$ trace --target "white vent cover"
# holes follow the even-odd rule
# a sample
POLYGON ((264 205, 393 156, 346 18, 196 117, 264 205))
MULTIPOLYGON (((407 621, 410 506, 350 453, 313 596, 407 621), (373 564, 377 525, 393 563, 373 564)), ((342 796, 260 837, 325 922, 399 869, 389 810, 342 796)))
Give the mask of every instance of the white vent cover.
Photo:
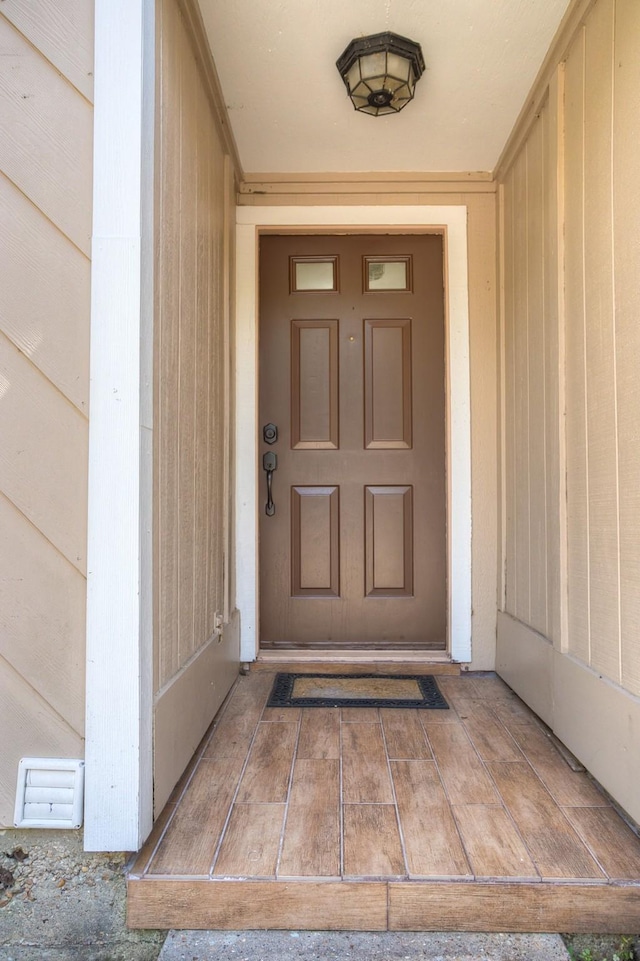
POLYGON ((71 829, 81 827, 83 818, 84 761, 73 759, 41 758, 22 758, 19 763, 14 825, 19 828, 52 828, 71 829))

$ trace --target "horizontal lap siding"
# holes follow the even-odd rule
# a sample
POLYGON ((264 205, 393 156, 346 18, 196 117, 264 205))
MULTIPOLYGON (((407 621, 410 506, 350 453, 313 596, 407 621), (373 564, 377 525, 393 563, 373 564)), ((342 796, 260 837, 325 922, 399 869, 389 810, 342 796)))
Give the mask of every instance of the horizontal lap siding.
POLYGON ((83 752, 86 569, 86 529, 90 292, 90 264, 92 149, 93 3, 89 0, 63 0, 54 7, 43 0, 4 0, 0 14, 0 269, 0 432, 3 438, 0 471, 0 699, 3 704, 3 737, 0 742, 0 825, 12 824, 18 760, 25 755, 80 757, 83 752))

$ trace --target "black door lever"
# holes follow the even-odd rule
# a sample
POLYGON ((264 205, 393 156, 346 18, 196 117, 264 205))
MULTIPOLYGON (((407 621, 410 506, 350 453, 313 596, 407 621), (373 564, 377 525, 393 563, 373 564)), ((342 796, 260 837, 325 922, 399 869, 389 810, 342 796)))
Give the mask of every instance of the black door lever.
POLYGON ((272 495, 272 480, 274 471, 277 469, 277 455, 272 451, 268 451, 263 456, 263 468, 266 472, 267 486, 267 501, 265 507, 265 511, 268 516, 273 516, 275 513, 275 506, 272 495))

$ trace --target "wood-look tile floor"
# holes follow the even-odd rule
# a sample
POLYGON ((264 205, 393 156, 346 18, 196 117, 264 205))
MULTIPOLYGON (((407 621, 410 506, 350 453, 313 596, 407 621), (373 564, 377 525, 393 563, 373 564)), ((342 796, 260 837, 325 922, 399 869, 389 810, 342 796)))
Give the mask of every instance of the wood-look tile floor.
MULTIPOLYGON (((497 677, 440 676, 438 682, 451 710, 357 709, 275 709, 265 707, 274 674, 256 671, 240 680, 130 873, 130 924, 147 923, 154 918, 138 908, 152 891, 139 885, 154 882, 276 882, 272 892, 313 895, 314 903, 331 890, 333 900, 350 897, 354 881, 362 901, 374 906, 384 886, 384 927, 391 926, 390 913, 394 898, 398 901, 398 925, 419 926, 426 912, 420 896, 447 896, 441 882, 465 882, 456 890, 471 896, 478 886, 486 900, 489 881, 503 892, 531 892, 532 906, 523 927, 507 926, 507 930, 549 930, 543 902, 550 884, 583 913, 590 888, 606 913, 604 892, 622 891, 617 921, 640 919, 640 908, 630 909, 624 891, 640 900, 640 842, 586 773, 573 771, 535 717, 497 677), (318 882, 312 888, 278 882, 318 882), (416 882, 438 882, 439 886, 419 886, 416 882)), ((377 927, 366 913, 361 926, 355 906, 343 927, 377 927)), ((209 891, 228 892, 228 887, 199 887, 190 890, 203 904, 209 891)), ((256 896, 269 900, 272 890, 263 886, 249 889, 256 896)), ((232 921, 217 914, 212 926, 228 927, 232 921)), ((290 926, 286 923, 253 924, 249 913, 243 926, 290 926)), ((163 888, 150 900, 159 905, 170 888, 163 888)), ((440 905, 440 921, 446 923, 447 905, 440 905)), ((487 912, 501 912, 486 901, 487 912)))

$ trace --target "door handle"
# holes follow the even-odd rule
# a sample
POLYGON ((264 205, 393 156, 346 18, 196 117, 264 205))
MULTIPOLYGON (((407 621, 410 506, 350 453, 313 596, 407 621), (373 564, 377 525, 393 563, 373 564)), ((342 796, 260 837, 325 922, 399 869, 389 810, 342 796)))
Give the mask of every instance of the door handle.
POLYGON ((265 507, 265 511, 268 516, 273 516, 275 513, 275 506, 272 495, 272 480, 274 471, 277 469, 277 455, 272 451, 268 451, 263 456, 263 468, 266 472, 267 486, 267 501, 265 507))

